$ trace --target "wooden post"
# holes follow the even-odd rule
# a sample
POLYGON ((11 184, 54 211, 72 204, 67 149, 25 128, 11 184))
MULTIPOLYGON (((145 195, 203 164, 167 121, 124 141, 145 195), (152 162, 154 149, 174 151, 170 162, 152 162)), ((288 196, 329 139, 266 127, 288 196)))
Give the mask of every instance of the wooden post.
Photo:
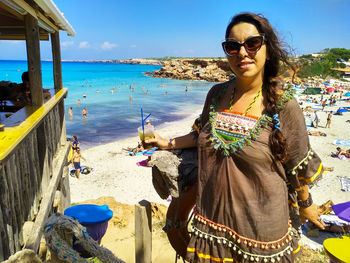
POLYGON ((54 84, 55 90, 56 92, 63 88, 62 76, 61 57, 60 45, 59 32, 60 31, 56 31, 56 32, 50 34, 51 38, 52 55, 53 59, 53 66, 54 80, 54 84))
POLYGON ((152 224, 151 209, 151 205, 147 200, 143 200, 138 203, 140 204, 135 205, 135 263, 150 263, 152 260, 152 224))
POLYGON ((28 13, 25 17, 25 26, 26 46, 27 50, 28 70, 30 87, 31 97, 33 105, 39 106, 43 105, 43 99, 41 67, 40 48, 39 29, 37 20, 28 13))

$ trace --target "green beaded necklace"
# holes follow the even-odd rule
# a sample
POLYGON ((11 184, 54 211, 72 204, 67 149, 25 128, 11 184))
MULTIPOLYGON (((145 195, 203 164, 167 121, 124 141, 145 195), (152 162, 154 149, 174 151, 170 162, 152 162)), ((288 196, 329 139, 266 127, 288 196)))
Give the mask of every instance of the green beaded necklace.
MULTIPOLYGON (((252 107, 253 105, 256 101, 262 92, 262 87, 261 87, 258 92, 255 96, 252 101, 247 108, 243 114, 243 116, 247 116, 246 115, 252 107)), ((233 104, 234 94, 234 87, 232 93, 230 100, 230 106, 229 110, 232 111, 233 104)))

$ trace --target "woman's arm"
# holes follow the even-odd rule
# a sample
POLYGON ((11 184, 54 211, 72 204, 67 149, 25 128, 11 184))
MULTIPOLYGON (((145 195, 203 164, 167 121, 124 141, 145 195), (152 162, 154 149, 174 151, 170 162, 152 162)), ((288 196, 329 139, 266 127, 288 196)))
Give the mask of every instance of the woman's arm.
POLYGON ((297 191, 300 217, 303 224, 305 224, 306 219, 307 219, 313 223, 319 228, 324 230, 325 228, 325 224, 321 221, 320 216, 318 210, 318 208, 313 202, 310 195, 308 186, 307 184, 302 186, 301 186, 299 191, 297 191))
POLYGON ((157 133, 155 133, 155 137, 156 138, 152 139, 145 140, 145 143, 153 143, 161 149, 165 150, 168 149, 178 149, 196 147, 197 145, 197 137, 192 133, 182 136, 171 139, 168 140, 163 138, 157 133))

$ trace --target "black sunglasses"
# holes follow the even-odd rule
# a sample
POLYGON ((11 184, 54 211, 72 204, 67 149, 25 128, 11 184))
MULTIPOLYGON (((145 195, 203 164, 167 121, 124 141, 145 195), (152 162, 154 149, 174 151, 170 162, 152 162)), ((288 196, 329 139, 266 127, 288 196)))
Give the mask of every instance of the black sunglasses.
POLYGON ((227 56, 232 56, 238 54, 243 45, 247 53, 252 54, 253 54, 257 53, 263 44, 265 40, 265 34, 261 34, 257 36, 252 36, 245 40, 244 44, 234 39, 226 39, 226 41, 222 42, 222 46, 227 56))

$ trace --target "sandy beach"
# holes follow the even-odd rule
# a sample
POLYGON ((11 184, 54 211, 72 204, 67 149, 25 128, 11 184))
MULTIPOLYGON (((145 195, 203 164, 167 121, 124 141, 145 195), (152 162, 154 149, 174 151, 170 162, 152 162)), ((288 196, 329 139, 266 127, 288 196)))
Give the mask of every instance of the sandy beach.
MULTIPOLYGON (((129 156, 123 148, 136 146, 138 141, 137 133, 135 130, 135 134, 131 134, 130 138, 103 145, 85 150, 81 153, 87 160, 82 162, 82 165, 86 165, 94 168, 94 172, 87 175, 82 175, 80 180, 70 177, 71 197, 72 203, 78 203, 90 199, 95 199, 105 196, 113 197, 118 202, 133 205, 144 199, 167 206, 169 202, 160 198, 154 189, 152 183, 152 179, 151 168, 147 167, 137 166, 136 163, 148 158, 144 156, 129 156)), ((337 146, 332 143, 337 139, 343 139, 350 140, 350 123, 345 121, 350 119, 350 112, 346 112, 341 115, 334 115, 332 119, 332 123, 330 128, 325 128, 327 116, 327 111, 335 111, 341 106, 350 106, 350 102, 343 101, 332 107, 326 105, 325 112, 317 111, 320 118, 320 123, 318 128, 309 127, 310 131, 318 131, 326 133, 328 136, 309 136, 311 146, 320 156, 325 167, 333 167, 334 171, 329 171, 323 175, 323 177, 311 190, 314 202, 319 205, 331 199, 335 203, 345 202, 350 200, 350 192, 341 191, 341 185, 338 177, 349 177, 350 165, 350 160, 341 160, 337 158, 331 157, 331 152, 335 152, 337 146)), ((166 123, 161 126, 156 128, 159 134, 166 138, 174 137, 188 133, 191 129, 192 123, 201 110, 197 108, 190 113, 187 118, 180 121, 166 123)), ((109 241, 105 245, 113 250, 117 255, 124 252, 118 249, 118 253, 109 241)), ((155 245, 155 247, 162 246, 170 253, 172 253, 170 245, 164 245, 164 239, 162 245, 155 245)), ((314 243, 305 236, 301 241, 306 244, 314 243)), ((303 101, 302 107, 311 106, 314 104, 303 101)), ((170 254, 168 258, 174 259, 175 254, 170 254)), ((305 100, 305 95, 299 97, 300 100, 305 100)), ((129 262, 133 261, 133 256, 128 258, 129 262)), ((349 149, 350 147, 340 146, 344 149, 349 149)), ((315 243, 315 247, 321 247, 319 244, 315 243)), ((314 95, 315 98, 321 95, 314 95)))

